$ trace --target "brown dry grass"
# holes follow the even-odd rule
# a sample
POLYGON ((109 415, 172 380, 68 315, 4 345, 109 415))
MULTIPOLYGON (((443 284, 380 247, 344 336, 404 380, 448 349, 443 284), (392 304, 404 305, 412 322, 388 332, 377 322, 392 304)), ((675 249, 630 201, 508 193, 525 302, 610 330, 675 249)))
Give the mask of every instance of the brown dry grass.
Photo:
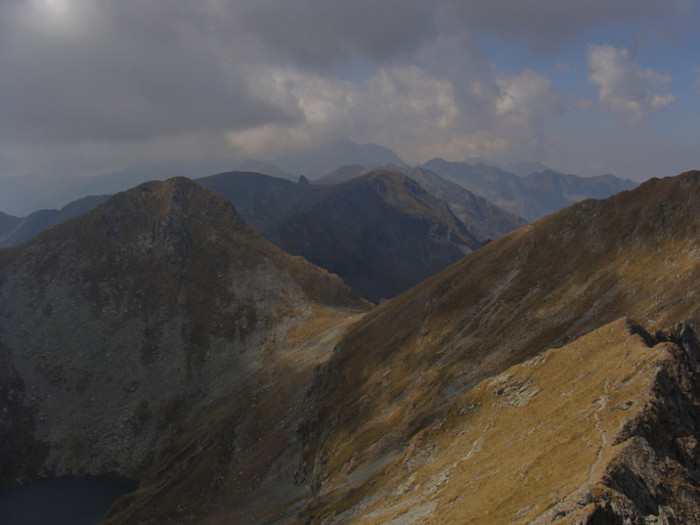
POLYGON ((599 481, 610 459, 623 445, 611 445, 625 422, 634 418, 644 407, 660 362, 670 357, 662 345, 650 349, 639 336, 630 334, 624 319, 596 331, 563 348, 551 350, 531 361, 513 367, 494 379, 485 380, 465 395, 458 398, 439 420, 413 438, 401 456, 347 498, 314 509, 320 522, 363 501, 344 523, 381 524, 402 516, 407 520, 416 509, 433 508, 419 521, 426 523, 528 523, 559 502, 575 503, 582 495, 581 489, 599 481), (524 386, 524 397, 518 398, 517 393, 524 386))
POLYGON ((321 386, 316 426, 320 429, 308 451, 308 463, 324 463, 316 483, 328 488, 341 485, 348 475, 343 458, 352 457, 357 466, 388 449, 402 450, 404 444, 443 413, 453 400, 483 380, 546 349, 559 346, 627 314, 653 330, 699 315, 697 284, 700 280, 700 216, 695 212, 700 201, 700 172, 691 172, 671 179, 650 181, 634 191, 625 192, 604 201, 586 201, 516 231, 479 249, 443 272, 393 300, 383 303, 347 334, 319 382, 321 386), (375 436, 379 441, 370 445, 365 435, 375 436))

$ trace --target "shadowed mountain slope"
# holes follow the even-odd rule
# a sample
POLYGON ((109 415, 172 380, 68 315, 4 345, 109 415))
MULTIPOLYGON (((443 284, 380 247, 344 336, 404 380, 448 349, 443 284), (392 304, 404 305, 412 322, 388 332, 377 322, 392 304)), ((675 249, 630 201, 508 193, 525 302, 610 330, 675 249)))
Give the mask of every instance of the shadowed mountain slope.
POLYGON ((260 392, 275 370, 283 369, 290 382, 303 366, 284 361, 289 333, 318 333, 367 306, 334 275, 283 252, 256 233, 236 213, 228 201, 186 179, 173 179, 160 183, 148 183, 114 197, 91 212, 46 231, 29 243, 0 251, 0 394, 4 402, 0 430, 0 479, 6 484, 42 475, 117 472, 144 480, 144 470, 159 459, 192 423, 236 392, 260 392), (265 370, 265 382, 255 382, 261 371, 265 370))
MULTIPOLYGON (((469 232, 481 241, 497 238, 527 223, 525 220, 496 206, 486 199, 478 196, 457 183, 452 182, 429 170, 418 168, 396 168, 407 175, 418 183, 431 194, 445 201, 455 215, 466 227, 469 232)), ((349 165, 338 169, 317 180, 315 184, 340 184, 371 172, 373 170, 356 165, 349 165)))
POLYGON ((88 212, 107 200, 109 196, 90 196, 72 202, 64 207, 60 210, 40 210, 22 218, 16 218, 9 227, 3 228, 0 223, 0 247, 15 246, 31 239, 43 231, 60 223, 88 212))
POLYGON ((269 239, 289 253, 302 255, 314 263, 340 276, 359 294, 373 301, 394 296, 442 269, 478 247, 480 243, 452 213, 446 203, 430 194, 409 177, 394 171, 376 170, 367 175, 331 188, 323 198, 305 211, 288 218, 277 224, 267 235, 269 239))
POLYGON ((0 236, 4 236, 7 232, 12 230, 21 220, 21 218, 10 215, 0 212, 0 236))
POLYGON ((228 172, 195 180, 197 183, 225 197, 232 202, 237 212, 252 226, 259 232, 263 234, 278 222, 298 212, 319 198, 319 190, 307 184, 299 184, 286 180, 252 172, 228 172))
MULTIPOLYGON (((304 427, 307 452, 307 474, 318 495, 304 514, 325 523, 349 509, 362 509, 364 504, 388 495, 374 492, 373 483, 383 481, 397 454, 410 452, 414 438, 425 428, 437 433, 446 417, 450 427, 469 424, 469 402, 464 410, 450 409, 481 382, 549 348, 560 346, 628 314, 651 331, 672 326, 685 319, 698 317, 700 307, 697 298, 700 275, 700 218, 695 210, 700 199, 700 172, 690 172, 673 178, 649 181, 634 191, 623 192, 604 201, 585 201, 496 240, 404 294, 374 310, 344 337, 313 391, 320 408, 304 427)), ((690 461, 693 492, 700 486, 697 449, 690 461)), ((700 426, 697 412, 679 416, 691 418, 689 439, 697 439, 700 426)), ((697 372, 697 355, 692 353, 689 374, 697 372)), ((487 447, 478 439, 463 446, 487 447)), ((477 479, 481 474, 478 465, 468 474, 477 479)), ((454 450, 454 461, 470 449, 454 450)), ((427 449, 441 450, 439 443, 431 442, 427 449)), ((428 465, 417 451, 419 465, 428 465)), ((517 471, 507 470, 502 476, 517 475, 517 471)), ((357 522, 383 523, 380 519, 357 522)), ((517 394, 518 384, 509 388, 517 394)), ((540 454, 550 453, 545 445, 540 454)), ((465 510, 471 501, 464 498, 465 510)))
POLYGON ((612 175, 603 175, 595 177, 581 177, 574 175, 566 175, 553 171, 546 171, 539 173, 531 173, 523 177, 483 163, 469 164, 461 162, 450 162, 437 158, 425 163, 422 167, 433 171, 444 177, 489 200, 498 207, 531 221, 536 220, 572 204, 588 198, 605 198, 621 191, 632 189, 638 185, 632 181, 617 178, 612 175))
POLYGON ((526 224, 525 220, 496 206, 486 199, 481 197, 457 184, 449 181, 431 171, 419 168, 412 168, 405 171, 407 175, 415 180, 425 188, 428 192, 446 201, 453 212, 473 235, 480 240, 496 239, 526 224))

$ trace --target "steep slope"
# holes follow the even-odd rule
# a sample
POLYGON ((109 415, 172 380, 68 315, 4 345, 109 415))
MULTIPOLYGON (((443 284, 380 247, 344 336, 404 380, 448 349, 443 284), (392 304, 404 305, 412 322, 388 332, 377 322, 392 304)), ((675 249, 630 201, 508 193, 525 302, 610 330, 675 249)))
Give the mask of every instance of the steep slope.
POLYGON ((21 218, 10 215, 0 212, 0 236, 4 236, 7 232, 12 230, 21 220, 21 218))
POLYGON ((227 172, 213 176, 197 179, 197 183, 225 197, 230 200, 242 218, 259 232, 264 234, 274 225, 280 221, 300 211, 318 198, 319 190, 307 184, 299 184, 286 180, 252 172, 227 172))
POLYGON ((696 450, 700 412, 699 341, 687 326, 656 341, 633 322, 623 319, 595 330, 563 348, 553 349, 482 382, 456 400, 424 430, 416 434, 402 450, 366 482, 325 498, 320 497, 302 513, 299 522, 380 524, 384 523, 421 524, 425 523, 534 524, 677 523, 696 524, 700 518, 700 458, 696 450))
POLYGON ((59 210, 40 210, 32 213, 26 217, 18 218, 11 227, 3 230, 0 226, 0 247, 15 246, 31 239, 43 231, 60 223, 88 212, 107 200, 109 196, 106 195, 102 196, 89 196, 72 202, 65 206, 59 210))
MULTIPOLYGON (((285 360, 294 334, 321 334, 366 306, 337 278, 299 258, 288 256, 254 232, 236 213, 228 201, 186 179, 172 179, 162 183, 148 183, 114 197, 91 212, 46 231, 29 243, 0 251, 0 398, 4 401, 0 423, 0 478, 4 485, 43 475, 116 472, 141 479, 199 419, 236 393, 261 398, 272 373, 268 364, 273 361, 290 383, 310 365, 301 354, 298 363, 285 360)), ((167 473, 171 483, 179 477, 174 472, 167 473)))
POLYGON ((526 224, 525 220, 494 205, 490 201, 467 190, 458 184, 448 181, 431 171, 419 168, 412 168, 405 171, 407 175, 418 182, 429 192, 439 198, 445 200, 453 212, 473 235, 479 240, 496 239, 526 224))
MULTIPOLYGON (((395 169, 407 175, 418 183, 431 194, 445 201, 455 215, 466 227, 469 232, 481 241, 497 238, 527 223, 524 219, 499 208, 486 199, 478 196, 458 184, 447 180, 432 171, 416 167, 412 168, 407 167, 402 169, 395 169)), ((340 168, 316 180, 315 184, 340 184, 371 172, 372 168, 367 168, 357 165, 348 165, 340 168)))
POLYGON ((579 177, 575 175, 566 175, 552 171, 533 173, 523 177, 483 163, 470 164, 458 162, 450 162, 437 158, 424 164, 423 168, 433 171, 477 194, 486 198, 498 207, 531 221, 536 220, 586 198, 605 198, 616 193, 636 187, 636 183, 609 175, 594 177, 579 177))
MULTIPOLYGON (((141 481, 141 488, 115 503, 107 523, 514 523, 607 524, 698 523, 700 493, 700 344, 698 338, 700 259, 700 171, 651 182, 603 201, 585 201, 483 246, 442 272, 364 315, 356 314, 363 306, 333 277, 272 247, 244 225, 228 203, 184 180, 148 185, 118 196, 87 215, 50 230, 24 246, 0 251, 0 428, 4 479, 62 472, 123 472, 141 481)), ((385 184, 389 203, 416 193, 413 181, 395 186, 385 184)))
MULTIPOLYGON (((628 314, 651 332, 700 315, 697 297, 700 278, 700 218, 696 211, 700 196, 700 172, 690 172, 674 178, 649 181, 636 190, 624 192, 603 201, 585 201, 494 241, 432 278, 368 314, 342 341, 318 380, 313 394, 319 405, 315 416, 303 426, 306 446, 306 475, 318 494, 305 515, 314 515, 321 508, 327 517, 346 510, 359 490, 364 494, 387 473, 381 469, 410 448, 411 441, 426 428, 439 429, 437 424, 461 398, 483 381, 551 347, 560 346, 628 314)), ((689 414, 690 439, 698 439, 700 424, 696 413, 689 414)), ((700 485, 700 474, 695 468, 689 482, 691 493, 700 485)), ((656 425, 648 431, 663 434, 665 429, 656 425)), ((476 467, 469 475, 479 479, 481 471, 476 467)), ((454 454, 467 454, 469 449, 460 449, 454 454)), ((691 357, 692 366, 697 367, 697 357, 691 357)), ((697 461, 697 447, 691 456, 697 461)), ((518 472, 506 471, 504 477, 518 472)))
POLYGON ((313 180, 342 166, 352 164, 357 164, 369 167, 380 167, 389 165, 404 166, 404 162, 392 151, 375 144, 358 144, 348 139, 341 138, 330 141, 315 147, 281 157, 275 160, 275 163, 286 171, 299 175, 304 175, 313 180))
POLYGON ((394 296, 447 266, 478 247, 479 243, 452 213, 446 203, 429 194, 416 182, 400 173, 386 170, 376 170, 365 176, 332 188, 324 198, 305 211, 282 221, 269 232, 268 238, 287 252, 302 255, 314 263, 342 277, 357 293, 373 301, 394 296))

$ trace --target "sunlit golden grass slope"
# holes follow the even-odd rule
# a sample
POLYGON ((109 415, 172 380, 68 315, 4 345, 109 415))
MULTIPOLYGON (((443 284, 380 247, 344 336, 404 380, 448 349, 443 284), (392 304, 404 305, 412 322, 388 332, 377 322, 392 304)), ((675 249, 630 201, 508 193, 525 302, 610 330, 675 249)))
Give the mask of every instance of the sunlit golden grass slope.
MULTIPOLYGON (((599 328, 564 347, 547 351, 492 378, 484 380, 466 394, 455 397, 449 409, 410 440, 401 452, 366 482, 340 492, 341 496, 308 508, 306 516, 316 523, 361 523, 365 525, 424 523, 454 524, 615 523, 611 509, 634 519, 639 506, 644 514, 672 513, 679 523, 693 523, 692 516, 700 518, 700 488, 688 483, 682 492, 672 485, 685 482, 689 472, 681 465, 683 453, 664 455, 652 449, 655 438, 647 429, 663 422, 669 398, 681 390, 679 378, 692 372, 683 350, 671 342, 648 343, 649 335, 642 333, 637 325, 624 318, 599 328), (643 486, 652 477, 651 490, 643 486)), ((667 434, 667 444, 695 439, 680 421, 675 427, 656 431, 667 434)), ((683 394, 673 403, 683 406, 683 394)), ((639 515, 633 523, 644 523, 639 515)))
MULTIPOLYGON (((603 201, 584 201, 488 244, 436 276, 373 311, 340 342, 332 359, 318 379, 313 393, 319 405, 315 415, 303 425, 306 444, 306 472, 318 495, 309 509, 346 498, 350 487, 360 485, 404 449, 414 437, 437 421, 480 382, 547 349, 560 346, 626 315, 651 331, 671 326, 685 319, 697 317, 700 270, 700 213, 700 172, 695 171, 662 180, 652 179, 633 191, 624 192, 603 201)), ((611 356, 610 367, 618 366, 611 356)))

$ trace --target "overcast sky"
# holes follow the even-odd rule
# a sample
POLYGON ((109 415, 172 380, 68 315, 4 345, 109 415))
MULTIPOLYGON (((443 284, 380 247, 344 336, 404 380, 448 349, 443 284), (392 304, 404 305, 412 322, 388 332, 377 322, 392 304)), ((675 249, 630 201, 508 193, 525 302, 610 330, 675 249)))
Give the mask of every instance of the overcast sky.
POLYGON ((105 173, 145 162, 219 160, 232 163, 247 158, 269 160, 281 154, 339 137, 390 147, 408 163, 421 163, 438 156, 454 161, 479 156, 499 162, 540 161, 566 172, 588 175, 611 172, 637 181, 700 167, 700 2, 693 0, 239 0, 0 0, 0 175, 105 173))

